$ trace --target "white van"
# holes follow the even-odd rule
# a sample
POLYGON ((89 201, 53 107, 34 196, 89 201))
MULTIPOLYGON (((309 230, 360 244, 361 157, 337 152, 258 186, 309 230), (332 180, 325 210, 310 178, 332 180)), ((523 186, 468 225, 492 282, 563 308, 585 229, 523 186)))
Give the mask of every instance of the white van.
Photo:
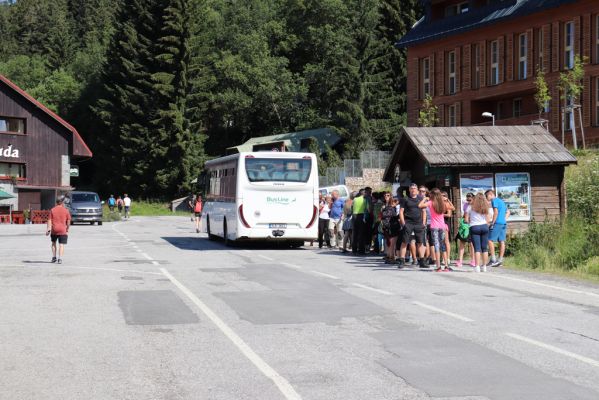
POLYGON ((325 196, 328 194, 331 194, 336 189, 339 193, 340 198, 349 198, 351 192, 350 191, 347 186, 343 185, 337 185, 335 186, 331 186, 323 187, 319 188, 319 192, 325 196))

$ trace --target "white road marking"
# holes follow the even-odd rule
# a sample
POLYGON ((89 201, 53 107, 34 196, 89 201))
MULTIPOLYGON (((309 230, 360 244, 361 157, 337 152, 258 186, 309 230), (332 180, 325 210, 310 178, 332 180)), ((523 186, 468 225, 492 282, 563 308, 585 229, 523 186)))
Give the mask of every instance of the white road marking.
POLYGON ((365 285, 357 283, 353 283, 353 287, 354 286, 368 290, 370 290, 381 294, 388 295, 393 295, 393 293, 383 290, 375 288, 365 285))
POLYGON ((159 265, 159 262, 158 262, 154 260, 152 262, 153 265, 159 265))
POLYGON ((336 276, 325 273, 319 272, 320 271, 311 270, 312 273, 325 277, 336 280, 342 279, 336 276))
POLYGON ((150 261, 154 261, 152 257, 150 257, 147 253, 143 252, 139 253, 146 258, 146 259, 150 261))
POLYGON ((475 322, 472 319, 462 316, 458 314, 443 310, 439 308, 432 306, 416 301, 413 304, 429 310, 437 312, 451 317, 465 322, 475 322))
POLYGON ((164 268, 160 268, 163 274, 205 314, 236 347, 240 350, 242 354, 256 366, 266 377, 272 380, 287 400, 301 400, 300 396, 285 378, 280 375, 271 367, 252 349, 245 342, 242 338, 238 335, 219 317, 204 303, 186 287, 175 278, 164 268))
POLYGON ((503 279, 509 280, 526 283, 535 285, 554 289, 578 294, 583 294, 591 296, 599 297, 598 293, 589 292, 573 289, 558 286, 522 279, 510 277, 505 276, 497 274, 492 274, 491 276, 503 279))
POLYGON ((283 262, 280 264, 287 266, 291 268, 298 269, 302 269, 302 267, 298 265, 293 264, 285 262, 283 262))
POLYGON ((516 334, 507 332, 505 335, 518 340, 549 350, 559 354, 564 355, 582 362, 586 363, 595 367, 599 367, 599 361, 590 358, 574 353, 564 350, 554 346, 541 342, 516 334))
POLYGON ((262 258, 269 261, 273 261, 275 260, 271 258, 263 255, 258 255, 258 257, 262 258))

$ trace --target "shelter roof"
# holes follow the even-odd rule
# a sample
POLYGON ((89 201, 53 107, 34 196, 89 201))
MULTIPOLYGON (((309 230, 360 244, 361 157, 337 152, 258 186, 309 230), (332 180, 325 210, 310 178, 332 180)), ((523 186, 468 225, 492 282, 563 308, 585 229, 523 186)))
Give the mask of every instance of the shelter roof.
POLYGON ((26 92, 7 78, 0 74, 0 83, 2 83, 37 108, 71 132, 73 136, 73 156, 76 156, 86 158, 91 158, 93 154, 76 129, 55 113, 49 109, 26 92))
POLYGON ((394 149, 388 166, 385 172, 385 180, 393 176, 395 166, 399 161, 404 150, 408 147, 412 148, 432 167, 494 166, 502 166, 565 165, 574 164, 578 161, 558 140, 542 127, 527 125, 523 126, 479 126, 457 127, 403 127, 394 149))
POLYGON ((255 145, 260 145, 275 144, 283 142, 288 151, 297 152, 301 152, 301 140, 313 137, 317 140, 320 150, 324 152, 326 144, 333 147, 341 141, 341 138, 332 130, 328 128, 321 128, 319 129, 307 130, 252 138, 240 145, 227 148, 227 154, 242 152, 252 152, 255 145))
POLYGON ((483 7, 471 8, 468 12, 433 21, 427 21, 425 17, 419 20, 408 33, 395 44, 399 47, 409 47, 419 43, 444 38, 448 36, 473 30, 484 26, 506 21, 507 20, 528 15, 570 3, 576 2, 578 0, 509 0, 503 1, 495 2, 483 7))

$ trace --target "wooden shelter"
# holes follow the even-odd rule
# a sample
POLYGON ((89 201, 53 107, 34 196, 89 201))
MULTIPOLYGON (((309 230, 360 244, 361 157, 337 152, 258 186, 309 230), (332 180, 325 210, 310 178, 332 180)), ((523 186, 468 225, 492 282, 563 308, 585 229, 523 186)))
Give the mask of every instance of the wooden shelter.
POLYGON ((391 156, 390 162, 385 171, 384 179, 388 182, 410 181, 446 190, 458 210, 462 208, 466 193, 493 189, 507 203, 512 215, 508 221, 508 230, 515 231, 526 229, 530 220, 540 221, 557 218, 566 212, 566 196, 564 180, 564 166, 577 163, 576 158, 548 132, 540 126, 472 126, 468 127, 403 127, 391 156))

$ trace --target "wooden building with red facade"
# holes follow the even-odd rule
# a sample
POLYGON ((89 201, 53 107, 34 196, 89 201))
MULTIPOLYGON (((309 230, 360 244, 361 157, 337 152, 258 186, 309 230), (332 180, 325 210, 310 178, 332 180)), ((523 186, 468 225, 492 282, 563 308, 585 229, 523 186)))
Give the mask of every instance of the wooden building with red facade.
POLYGON ((408 69, 408 126, 417 126, 419 110, 426 95, 430 94, 438 108, 439 126, 491 125, 492 120, 481 115, 488 112, 494 116, 497 125, 528 125, 539 117, 535 99, 535 77, 539 68, 545 72, 552 98, 541 117, 547 121, 550 132, 561 141, 563 132, 567 141, 572 142, 572 128, 574 124, 580 144, 580 121, 577 110, 573 113, 561 111, 567 110, 558 87, 559 74, 572 66, 576 54, 586 60, 581 102, 582 124, 588 144, 599 144, 599 0, 422 0, 425 12, 423 18, 398 42, 398 46, 407 49, 408 69))
POLYGON ((52 207, 57 196, 72 189, 70 179, 71 165, 92 157, 92 153, 75 128, 21 89, 5 77, 0 74, 0 190, 14 196, 0 201, 0 213, 6 212, 9 207, 15 210, 31 210, 48 209, 52 207))

